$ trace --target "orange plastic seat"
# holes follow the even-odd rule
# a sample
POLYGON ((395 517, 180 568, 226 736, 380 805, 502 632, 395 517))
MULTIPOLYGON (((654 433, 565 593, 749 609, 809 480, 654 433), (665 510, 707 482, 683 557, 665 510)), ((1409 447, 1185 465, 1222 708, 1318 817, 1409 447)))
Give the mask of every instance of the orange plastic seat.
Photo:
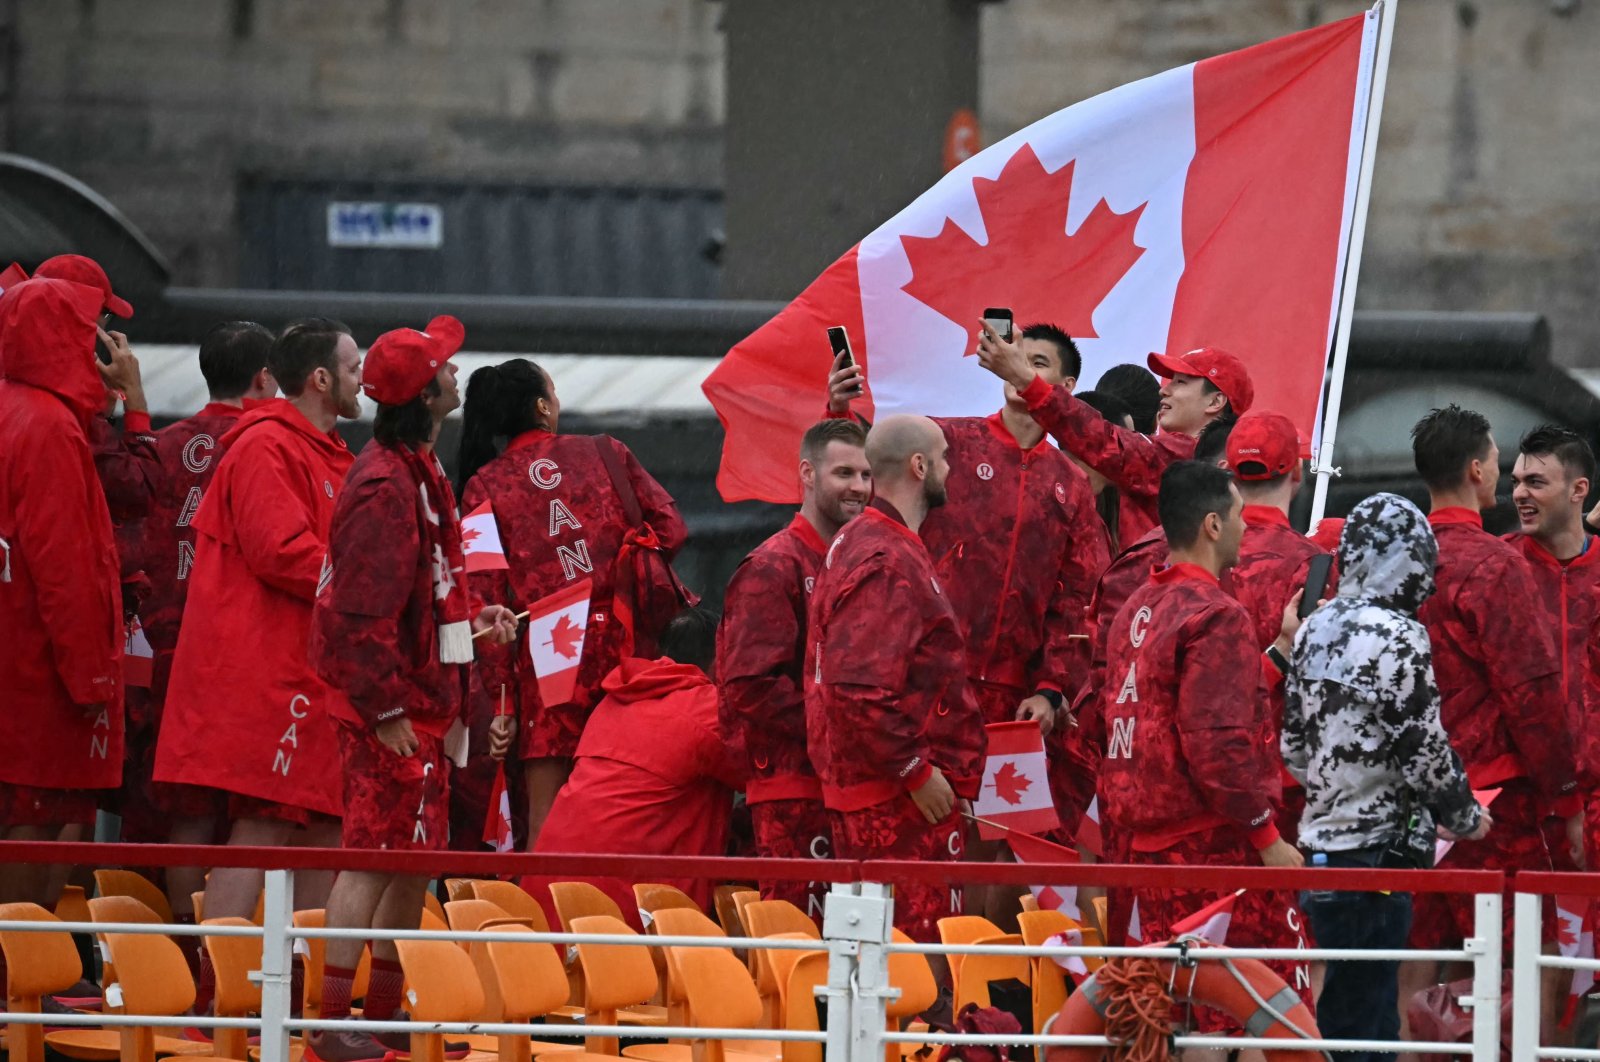
POLYGON ((502 908, 486 900, 474 899, 450 900, 444 904, 444 915, 451 929, 460 932, 475 932, 486 921, 511 918, 510 914, 502 908))
POLYGON ((434 894, 430 888, 424 892, 424 907, 442 920, 446 919, 445 911, 438 898, 434 894))
MULTIPOLYGON (((396 945, 408 987, 405 1005, 413 1021, 420 1023, 475 1021, 484 1010, 485 996, 471 958, 459 947, 448 941, 400 940, 396 945)), ((444 1062, 444 1038, 442 1033, 415 1031, 411 1033, 411 1059, 415 1062, 444 1062)))
MULTIPOLYGON (((743 915, 750 937, 765 937, 799 935, 806 938, 820 940, 821 936, 817 926, 799 907, 786 900, 756 900, 747 903, 743 909, 743 915)), ((757 986, 763 998, 767 1020, 775 1023, 780 1013, 778 1007, 779 991, 770 960, 772 951, 764 949, 751 949, 753 959, 747 963, 752 966, 757 986)))
MULTIPOLYGON (((486 998, 486 1020, 523 1023, 548 1014, 562 1006, 567 1000, 568 986, 562 960, 553 945, 535 941, 519 942, 485 941, 474 943, 472 955, 486 998), (498 1009, 489 1014, 491 996, 498 1009)), ((497 1037, 500 1062, 527 1062, 534 1053, 578 1054, 583 1049, 579 1040, 561 1043, 531 1041, 525 1036, 497 1037)), ((507 932, 534 932, 527 927, 496 926, 507 932)))
MULTIPOLYGON (((989 984, 993 981, 1015 979, 1031 986, 1033 978, 1029 957, 1021 955, 973 954, 962 957, 960 976, 954 979, 952 1008, 958 1015, 968 1002, 974 1002, 982 1009, 991 1006, 989 984)), ((969 943, 983 945, 1021 945, 1024 939, 1018 934, 1000 934, 995 936, 980 938, 969 943)))
POLYGON ((66 884, 57 900, 54 910, 55 916, 65 922, 89 922, 86 891, 80 886, 66 884))
MULTIPOLYGON (((111 961, 117 964, 124 1004, 129 1013, 157 1016, 174 1016, 184 1013, 194 1003, 195 991, 186 962, 178 946, 167 935, 108 933, 104 938, 111 961)), ((167 1037, 157 1037, 152 1027, 125 1027, 120 1030, 122 1062, 154 1062, 158 1050, 169 1053, 157 1044, 166 1041, 167 1037)), ((246 1054, 242 1051, 232 1057, 243 1062, 246 1054)), ((224 1057, 208 1054, 204 1057, 224 1057)))
POLYGON ((145 877, 133 871, 116 869, 99 869, 94 871, 97 894, 102 897, 121 895, 138 899, 159 915, 161 923, 168 924, 174 923, 173 913, 168 899, 164 893, 145 877))
POLYGON ((648 929, 650 920, 658 911, 671 909, 678 910, 691 910, 703 913, 699 904, 690 896, 674 886, 647 883, 634 885, 633 890, 642 919, 648 929))
MULTIPOLYGON (((926 956, 918 953, 890 953, 888 959, 888 975, 891 986, 900 989, 900 998, 886 1002, 887 1031, 895 1031, 902 1020, 913 1017, 925 1011, 937 1001, 939 990, 938 985, 926 956)), ((886 1062, 893 1062, 902 1057, 916 1052, 921 1045, 909 1044, 886 1044, 885 1049, 886 1062)), ((893 943, 912 943, 911 938, 898 929, 891 929, 893 943)))
POLYGON ((419 922, 419 929, 427 931, 434 931, 443 932, 448 930, 448 926, 442 914, 436 914, 425 906, 421 912, 419 922))
MULTIPOLYGON (((82 966, 72 936, 63 929, 59 932, 0 931, 0 946, 7 963, 6 995, 8 1011, 31 1014, 40 1012, 42 997, 72 987, 82 976, 82 966)), ((42 1062, 44 1055, 44 1026, 11 1023, 6 1027, 10 1062, 42 1062)), ((38 905, 30 903, 0 904, 0 921, 61 922, 58 918, 38 905)))
POLYGON ((1027 912, 1036 912, 1040 910, 1037 899, 1031 892, 1032 891, 1020 894, 1019 901, 1022 911, 1027 912))
MULTIPOLYGON (((781 1026, 786 1030, 815 1032, 820 1029, 817 1010, 816 989, 827 984, 829 960, 828 952, 820 951, 780 952, 774 956, 779 967, 792 962, 783 993, 784 1002, 781 1026)), ((823 1062, 823 1045, 815 1042, 783 1041, 782 1062, 823 1062)))
MULTIPOLYGON (((246 1017, 260 1013, 262 1001, 261 987, 249 979, 249 972, 260 967, 262 955, 262 940, 253 937, 208 935, 201 939, 210 956, 215 974, 214 1010, 218 1017, 246 1017)), ((214 1048, 220 1057, 242 1058, 247 1056, 249 1032, 241 1028, 215 1029, 214 1048)), ((205 920, 202 925, 240 927, 252 925, 248 919, 234 917, 205 920)))
MULTIPOLYGON (((654 965, 645 946, 589 943, 580 941, 575 945, 584 979, 584 1006, 589 1024, 606 1026, 618 1024, 618 1012, 624 1008, 643 1005, 655 995, 659 985, 654 965)), ((638 936, 620 917, 601 914, 562 918, 568 931, 577 934, 638 936)), ((617 1055, 618 1043, 616 1036, 594 1036, 585 1039, 585 1050, 595 1053, 617 1055)))
MULTIPOLYGON (((1002 930, 992 922, 979 916, 967 916, 963 915, 938 919, 937 924, 941 943, 948 945, 971 944, 985 938, 1002 935, 1002 930)), ((947 955, 952 981, 952 990, 959 991, 961 968, 966 956, 960 953, 947 955)))
POLYGON ((752 935, 749 926, 747 915, 748 905, 760 901, 760 893, 755 890, 743 890, 733 894, 732 898, 741 930, 744 935, 752 935))
MULTIPOLYGON (((745 965, 727 949, 690 947, 674 949, 677 973, 681 977, 692 1021, 696 1026, 738 1029, 758 1028, 763 1019, 762 1001, 745 965)), ((726 1062, 731 1055, 727 1040, 709 1039, 704 1043, 703 1062, 726 1062)))
POLYGON ((735 898, 739 893, 755 891, 751 886, 743 884, 723 884, 715 887, 713 891, 713 907, 718 921, 729 935, 743 935, 743 928, 738 916, 738 906, 735 898))
POLYGON ((446 878, 443 882, 446 894, 446 902, 457 900, 473 898, 473 889, 476 879, 459 877, 457 878, 446 878))
MULTIPOLYGON (((1042 1028, 1045 1020, 1058 1013, 1068 994, 1065 971, 1052 957, 1041 956, 1030 958, 1032 973, 1032 1007, 1035 1030, 1042 1028)), ((1097 946, 1103 943, 1097 929, 1092 926, 1083 926, 1058 910, 1043 910, 1023 913, 1018 918, 1023 942, 1030 946, 1042 946, 1055 934, 1075 929, 1080 930, 1084 946, 1097 946)), ((1087 968, 1091 973, 1103 966, 1103 960, 1091 957, 1084 960, 1087 968)))
POLYGON ((515 883, 506 881, 481 879, 471 881, 470 897, 493 903, 511 917, 526 919, 536 932, 549 932, 549 924, 544 909, 535 898, 515 883))

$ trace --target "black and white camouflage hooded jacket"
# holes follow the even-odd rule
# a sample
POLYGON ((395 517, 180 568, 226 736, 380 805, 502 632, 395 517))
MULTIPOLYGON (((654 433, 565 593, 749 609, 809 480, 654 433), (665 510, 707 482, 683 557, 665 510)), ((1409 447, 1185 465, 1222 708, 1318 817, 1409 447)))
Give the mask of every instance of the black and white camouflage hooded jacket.
POLYGON ((1436 821, 1460 835, 1472 832, 1480 815, 1461 764, 1442 727, 1428 634, 1415 614, 1434 589, 1437 543, 1422 511, 1404 498, 1383 492, 1360 502, 1345 523, 1338 553, 1341 575, 1337 597, 1308 617, 1296 638, 1288 677, 1281 745, 1286 768, 1305 787, 1307 803, 1300 830, 1300 845, 1308 850, 1345 851, 1395 842, 1410 815, 1416 815, 1414 845, 1428 846, 1436 821))

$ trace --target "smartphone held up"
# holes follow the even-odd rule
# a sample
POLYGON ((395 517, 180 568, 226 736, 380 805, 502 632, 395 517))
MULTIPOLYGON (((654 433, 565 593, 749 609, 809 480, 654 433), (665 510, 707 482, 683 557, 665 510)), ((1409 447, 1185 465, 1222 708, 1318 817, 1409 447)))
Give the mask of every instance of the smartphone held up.
POLYGON ((983 322, 998 335, 1000 339, 1008 343, 1013 341, 1013 314, 1011 308, 1003 308, 991 307, 983 311, 983 322))
MULTIPOLYGON (((842 326, 832 326, 826 330, 833 357, 834 372, 838 372, 857 367, 858 364, 853 354, 847 329, 842 326)), ((852 392, 852 397, 858 396, 864 391, 858 372, 857 380, 852 392)))

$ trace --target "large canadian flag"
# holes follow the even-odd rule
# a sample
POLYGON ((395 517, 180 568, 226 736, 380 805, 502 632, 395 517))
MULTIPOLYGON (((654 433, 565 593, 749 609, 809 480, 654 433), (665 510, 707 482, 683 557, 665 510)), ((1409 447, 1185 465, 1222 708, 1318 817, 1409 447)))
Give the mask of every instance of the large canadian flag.
POLYGON ((1041 731, 1036 723, 1028 721, 987 724, 988 750, 982 784, 973 809, 981 837, 986 840, 1007 838, 1012 830, 1044 832, 1060 826, 1048 782, 1048 765, 1041 731))
POLYGON ((844 325, 868 380, 868 394, 856 403, 861 414, 988 415, 1001 403, 1001 384, 973 358, 983 308, 1010 306, 1019 325, 1050 321, 1075 336, 1085 361, 1079 387, 1090 387, 1104 369, 1157 351, 1178 354, 1203 345, 1227 349, 1251 367, 1258 407, 1288 414, 1307 438, 1315 438, 1319 395, 1337 312, 1363 149, 1378 34, 1377 10, 1149 77, 1072 105, 1017 132, 967 160, 832 264, 781 313, 732 349, 703 385, 727 432, 717 486, 725 500, 797 501, 794 455, 803 432, 821 414, 832 357, 826 328, 844 325))
POLYGON ((504 570, 509 568, 499 534, 491 503, 486 501, 462 518, 462 541, 465 571, 469 573, 488 570, 504 570))
POLYGON ((528 641, 531 662, 537 678, 540 696, 544 706, 551 707, 568 703, 572 697, 584 645, 592 587, 592 580, 583 580, 550 595, 529 606, 528 641))

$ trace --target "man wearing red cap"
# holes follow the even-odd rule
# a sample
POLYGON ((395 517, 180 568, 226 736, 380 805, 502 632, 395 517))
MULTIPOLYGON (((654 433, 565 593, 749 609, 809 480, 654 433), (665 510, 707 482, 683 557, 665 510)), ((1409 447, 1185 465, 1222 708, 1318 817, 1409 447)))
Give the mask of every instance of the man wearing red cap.
MULTIPOLYGON (((1297 429, 1285 415, 1257 409, 1241 416, 1230 431, 1226 458, 1242 497, 1245 528, 1237 564, 1223 576, 1223 586, 1250 612, 1255 646, 1266 651, 1279 637, 1285 608, 1304 586, 1311 559, 1327 552, 1293 528, 1288 519, 1290 505, 1302 482, 1302 446, 1297 429)), ((1283 710, 1285 659, 1269 650, 1274 667, 1263 670, 1261 695, 1266 705, 1268 750, 1278 750, 1283 710)), ((1297 836, 1299 819, 1304 806, 1304 790, 1285 772, 1283 801, 1278 818, 1279 831, 1292 842, 1297 836)), ((1322 596, 1331 596, 1337 587, 1337 573, 1331 571, 1322 596)))
MULTIPOLYGON (((1108 740, 1101 772, 1105 814, 1131 834, 1132 862, 1163 866, 1203 864, 1293 867, 1304 865, 1300 853, 1280 836, 1273 821, 1281 768, 1278 756, 1264 746, 1265 710, 1256 690, 1261 663, 1248 611, 1224 591, 1219 580, 1236 562, 1244 528, 1241 496, 1223 469, 1192 461, 1174 464, 1163 476, 1159 499, 1161 521, 1169 543, 1171 563, 1128 599, 1113 624, 1106 668, 1114 690, 1106 704, 1108 740)), ((1236 900, 1228 935, 1229 946, 1293 947, 1302 943, 1298 910, 1291 893, 1250 889, 1236 900)), ((1133 889, 1145 940, 1166 940, 1173 925, 1218 898, 1207 890, 1150 887, 1133 889)), ((1268 963, 1311 1005, 1310 975, 1304 963, 1268 963)), ((1201 1011, 1201 1028, 1219 1029, 1216 1015, 1201 1011)))
MULTIPOLYGON (((872 494, 871 472, 864 451, 867 435, 856 421, 828 418, 808 429, 801 443, 799 467, 803 501, 792 522, 757 548, 738 567, 728 585, 716 649, 721 728, 746 761, 749 779, 746 790, 757 854, 766 858, 832 858, 831 828, 818 779, 807 752, 803 670, 807 639, 807 611, 827 546, 839 529, 861 513, 872 494)), ((788 900, 819 918, 827 883, 762 881, 763 898, 788 900)))
MULTIPOLYGON (((93 823, 96 792, 119 785, 123 755, 122 678, 122 604, 110 516, 94 472, 86 429, 102 404, 104 389, 93 352, 99 296, 79 285, 48 279, 15 284, 0 297, 0 644, 0 684, 5 704, 0 721, 0 830, 11 840, 55 839, 63 825, 93 823)), ((47 884, 49 868, 12 865, 0 869, 0 900, 55 903, 47 884)))
MULTIPOLYGON (((965 825, 957 809, 957 798, 976 796, 988 738, 967 679, 961 627, 918 531, 929 511, 944 503, 948 447, 937 425, 928 418, 900 415, 881 419, 870 431, 866 450, 877 495, 865 512, 840 530, 829 549, 812 598, 806 670, 807 743, 832 819, 837 858, 958 861, 964 850, 965 825)), ((960 912, 960 892, 935 885, 896 885, 894 924, 917 941, 937 940, 937 919, 960 912)))
MULTIPOLYGON (((1430 495, 1429 521, 1438 542, 1437 590, 1418 611, 1432 645, 1434 670, 1441 697, 1441 720, 1475 790, 1499 789, 1490 807, 1495 825, 1483 840, 1456 842, 1443 865, 1465 868, 1547 871, 1553 866, 1540 823, 1548 813, 1567 819, 1566 844, 1581 864, 1582 817, 1575 774, 1574 746, 1562 693, 1559 657, 1548 625, 1529 622, 1517 605, 1539 599, 1536 587, 1519 550, 1483 530, 1481 510, 1494 506, 1500 456, 1486 417, 1454 405, 1430 411, 1412 430, 1415 463, 1430 495)), ((1473 934, 1472 898, 1421 894, 1415 900, 1412 940, 1415 947, 1454 947, 1473 934)), ((1405 964, 1401 970, 1403 992, 1429 984, 1432 963, 1405 964)), ((1547 904, 1544 928, 1546 943, 1554 939, 1554 914, 1547 904)), ((1509 956, 1511 923, 1507 920, 1504 944, 1509 956)))
MULTIPOLYGON (((422 332, 404 328, 385 333, 370 347, 363 368, 363 391, 378 404, 372 441, 355 461, 332 518, 327 564, 318 590, 310 637, 310 661, 329 686, 328 709, 336 724, 344 790, 343 845, 350 848, 438 851, 448 848, 450 758, 445 741, 453 725, 458 732, 474 636, 491 633, 502 646, 516 639, 517 621, 513 611, 497 604, 474 610, 466 583, 459 515, 451 486, 433 448, 446 415, 461 405, 452 358, 465 336, 459 320, 441 315, 422 332)), ((328 897, 327 925, 339 928, 413 929, 420 919, 429 876, 345 870, 328 897)), ((307 1057, 333 1062, 373 1059, 410 1048, 406 1035, 327 1032, 308 1036, 307 1057)), ((321 1016, 334 1021, 349 1016, 351 988, 364 941, 354 938, 328 941, 321 1016)), ((372 941, 372 974, 363 1017, 381 1022, 398 1018, 403 978, 394 941, 372 941)))
MULTIPOLYGON (((280 846, 300 835, 316 844, 333 845, 342 808, 337 737, 329 710, 329 689, 309 664, 306 651, 314 597, 326 570, 328 532, 334 506, 352 458, 335 424, 359 416, 360 354, 345 325, 314 317, 292 323, 273 341, 267 364, 286 398, 269 400, 244 413, 219 441, 226 450, 191 524, 197 537, 189 588, 157 742, 154 780, 212 787, 227 792, 232 844, 280 846)), ((207 917, 251 917, 264 879, 258 870, 218 867, 208 877, 203 907, 207 917)), ((322 907, 329 881, 323 875, 296 875, 296 909, 322 907)), ((202 949, 198 1012, 210 1005, 209 955, 202 949)))
POLYGON ((1255 393, 1248 371, 1238 357, 1208 346, 1178 356, 1151 353, 1148 360, 1151 371, 1165 380, 1158 417, 1159 431, 1153 438, 1108 422, 1094 409, 1076 400, 1066 386, 1053 386, 1038 375, 1016 345, 1005 342, 985 323, 977 352, 980 363, 1016 389, 1029 412, 1058 443, 1104 476, 1131 503, 1123 510, 1143 517, 1143 525, 1122 528, 1124 541, 1135 540, 1158 522, 1156 504, 1162 472, 1172 463, 1193 456, 1195 435, 1208 423, 1220 417, 1236 417, 1249 410, 1255 393))

